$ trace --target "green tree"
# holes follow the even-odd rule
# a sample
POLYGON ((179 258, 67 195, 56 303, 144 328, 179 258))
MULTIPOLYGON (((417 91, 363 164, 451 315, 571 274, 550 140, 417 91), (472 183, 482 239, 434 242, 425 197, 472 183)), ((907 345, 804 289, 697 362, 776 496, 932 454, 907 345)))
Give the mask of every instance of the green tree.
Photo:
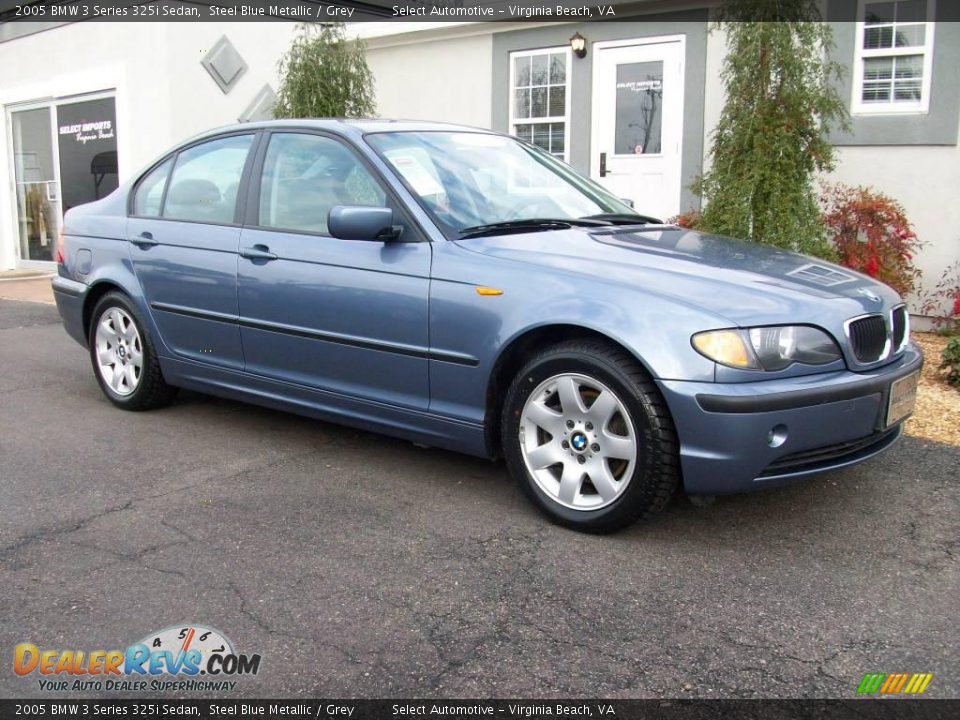
POLYGON ((833 169, 834 151, 827 138, 832 126, 848 127, 848 113, 834 86, 844 70, 841 65, 828 59, 834 44, 830 27, 823 23, 815 0, 726 0, 715 28, 727 30, 728 48, 721 75, 728 97, 712 139, 710 170, 694 183, 694 190, 707 202, 698 226, 709 231, 740 237, 801 252, 832 258, 833 252, 822 225, 815 184, 816 173, 833 169))
POLYGON ((358 39, 352 41, 346 37, 344 23, 314 24, 303 23, 298 26, 298 33, 289 49, 280 60, 278 68, 281 80, 274 112, 276 118, 343 117, 369 117, 376 113, 373 76, 366 62, 364 43, 358 39))

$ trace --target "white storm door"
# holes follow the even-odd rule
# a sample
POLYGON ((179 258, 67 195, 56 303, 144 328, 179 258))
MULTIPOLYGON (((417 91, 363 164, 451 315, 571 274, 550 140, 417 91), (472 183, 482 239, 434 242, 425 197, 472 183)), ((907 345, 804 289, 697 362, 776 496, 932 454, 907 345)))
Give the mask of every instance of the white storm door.
POLYGON ((632 200, 636 212, 664 219, 680 213, 682 132, 683 116, 684 41, 682 36, 630 42, 598 43, 594 46, 593 109, 591 176, 620 198, 632 200))

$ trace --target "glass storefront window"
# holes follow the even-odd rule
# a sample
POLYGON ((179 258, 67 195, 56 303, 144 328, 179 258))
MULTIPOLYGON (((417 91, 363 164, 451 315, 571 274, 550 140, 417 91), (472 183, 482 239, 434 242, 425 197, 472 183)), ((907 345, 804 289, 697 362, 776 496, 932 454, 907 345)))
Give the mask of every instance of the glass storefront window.
POLYGON ((59 192, 54 170, 54 156, 52 140, 51 108, 45 107, 11 113, 19 245, 19 252, 21 260, 53 261, 60 220, 59 192))
POLYGON ((57 138, 59 153, 59 166, 64 212, 77 205, 87 203, 105 196, 118 187, 116 130, 115 123, 115 102, 113 97, 58 105, 55 110, 57 119, 57 138))
POLYGON ((55 260, 56 244, 63 213, 72 207, 104 197, 118 187, 118 166, 114 97, 100 98, 49 104, 10 111, 8 115, 13 152, 18 258, 20 262, 51 262, 55 260))

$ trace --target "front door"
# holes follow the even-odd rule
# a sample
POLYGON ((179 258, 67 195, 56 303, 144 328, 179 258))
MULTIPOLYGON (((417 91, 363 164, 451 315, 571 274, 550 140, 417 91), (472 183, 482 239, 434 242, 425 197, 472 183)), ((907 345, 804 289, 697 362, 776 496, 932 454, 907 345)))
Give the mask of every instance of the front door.
POLYGON ((618 197, 632 201, 637 212, 665 219, 680 213, 684 43, 682 38, 663 38, 652 41, 598 43, 594 46, 593 119, 591 175, 618 197))
POLYGON ((246 372, 349 396, 420 409, 428 407, 428 308, 431 256, 430 242, 421 242, 366 164, 341 140, 326 135, 295 132, 274 132, 270 137, 250 204, 256 208, 256 219, 242 231, 238 272, 239 311, 246 372), (405 227, 400 242, 343 240, 330 236, 326 222, 331 207, 369 205, 394 207, 395 221, 405 227))

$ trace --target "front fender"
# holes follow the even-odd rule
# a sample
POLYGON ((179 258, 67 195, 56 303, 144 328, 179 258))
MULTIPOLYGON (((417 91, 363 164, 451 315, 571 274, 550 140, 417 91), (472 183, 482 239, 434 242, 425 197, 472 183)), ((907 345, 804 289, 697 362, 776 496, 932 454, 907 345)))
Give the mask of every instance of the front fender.
POLYGON ((689 336, 702 330, 729 326, 729 321, 695 307, 659 297, 643 290, 556 271, 543 271, 523 263, 472 253, 451 243, 441 243, 435 251, 430 308, 431 351, 474 359, 474 365, 448 363, 437 359, 431 362, 431 410, 471 422, 483 422, 488 385, 499 357, 525 334, 547 326, 563 325, 580 327, 601 334, 630 351, 655 379, 714 381, 715 364, 692 350, 689 336), (493 286, 503 291, 502 295, 479 295, 476 286, 493 286))

